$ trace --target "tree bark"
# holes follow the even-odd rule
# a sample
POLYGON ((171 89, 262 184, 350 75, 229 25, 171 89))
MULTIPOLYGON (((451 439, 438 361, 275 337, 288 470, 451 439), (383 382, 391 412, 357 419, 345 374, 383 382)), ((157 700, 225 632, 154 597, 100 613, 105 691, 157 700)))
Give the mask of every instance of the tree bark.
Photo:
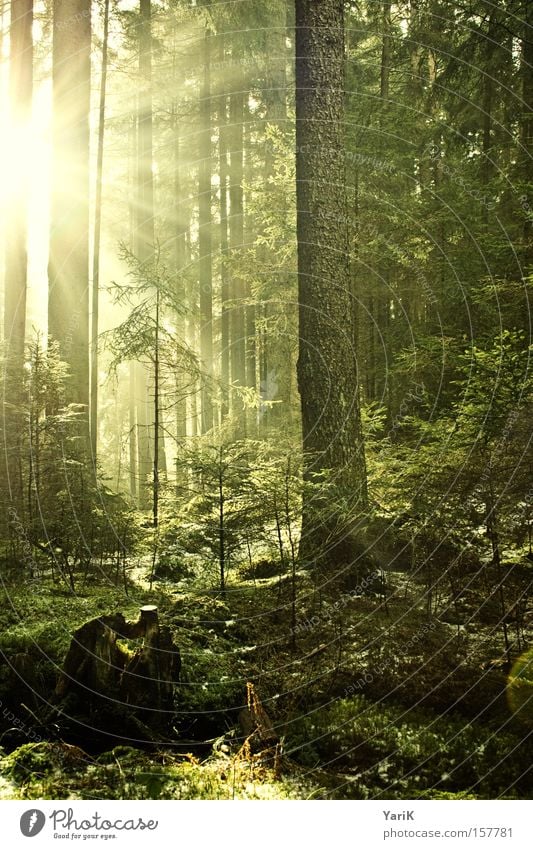
POLYGON ((204 434, 213 427, 213 410, 209 380, 213 365, 213 333, 212 280, 212 233, 211 194, 211 81, 210 69, 211 37, 207 26, 204 37, 203 53, 204 61, 202 83, 200 89, 200 132, 199 155, 199 257, 200 321, 200 357, 203 374, 201 382, 201 430, 204 434))
POLYGON ((2 456, 0 473, 6 482, 11 504, 23 506, 23 486, 21 478, 21 436, 25 427, 22 413, 18 405, 23 385, 23 371, 25 354, 27 278, 28 166, 21 155, 19 147, 29 138, 32 103, 33 79, 33 42, 32 38, 33 0, 10 0, 10 62, 9 85, 11 126, 7 128, 8 140, 13 153, 8 162, 9 176, 6 192, 6 206, 4 286, 4 324, 5 356, 2 382, 3 422, 2 456))
POLYGON ((137 428, 136 437, 138 456, 137 464, 138 474, 137 490, 138 494, 138 505, 141 510, 150 510, 150 479, 152 472, 152 455, 150 443, 150 424, 151 416, 149 410, 149 396, 147 374, 146 369, 142 363, 134 363, 135 383, 136 423, 137 428))
MULTIPOLYGON (((525 0, 521 58, 521 91, 522 99, 521 110, 522 114, 520 122, 520 148, 518 152, 519 173, 526 186, 531 180, 531 173, 533 161, 533 5, 529 0, 525 0)), ((528 262, 531 255, 531 236, 533 228, 531 219, 531 215, 525 215, 523 237, 528 249, 527 258, 528 262)))
MULTIPOLYGON (((186 299, 186 286, 183 279, 186 265, 186 233, 189 225, 188 218, 184 208, 184 200, 182 196, 181 177, 181 147, 178 114, 178 102, 176 98, 173 105, 173 134, 174 138, 173 153, 175 221, 174 261, 176 276, 176 296, 179 303, 184 303, 186 299)), ((187 434, 187 386, 188 380, 183 368, 177 367, 175 375, 176 401, 175 406, 175 432, 178 451, 185 441, 187 434)), ((175 319, 181 326, 180 342, 186 343, 186 323, 178 312, 175 319)), ((176 465, 176 482, 179 483, 179 456, 176 465)))
MULTIPOLYGON (((137 428, 136 383, 136 377, 135 362, 129 361, 128 387, 129 415, 129 483, 130 495, 133 501, 137 502, 138 494, 138 461, 137 428)), ((130 193, 129 212, 130 234, 130 250, 135 253, 137 214, 136 204, 134 200, 137 183, 136 169, 137 165, 137 117, 134 113, 131 118, 130 135, 130 160, 129 187, 130 193)))
MULTIPOLYGON (((256 370, 257 364, 256 308, 249 281, 244 281, 243 292, 245 302, 244 311, 245 337, 245 364, 246 386, 255 393, 257 386, 256 370)), ((248 186, 253 184, 253 164, 250 111, 246 106, 243 116, 245 120, 243 135, 243 167, 244 183, 248 186)), ((245 216, 243 220, 243 245, 252 244, 255 237, 254 225, 249 216, 245 216)), ((253 408, 248 408, 245 412, 245 432, 250 438, 256 430, 257 414, 253 408)))
POLYGON ((154 243, 154 208, 153 169, 152 58, 151 0, 139 0, 139 73, 138 116, 138 214, 136 240, 136 253, 140 263, 148 263, 153 259, 154 243))
POLYGON ((351 290, 347 203, 342 126, 344 118, 344 28, 342 0, 325 0, 318 4, 310 0, 296 0, 296 149, 299 328, 298 384, 301 400, 305 480, 311 482, 315 473, 325 472, 333 489, 325 498, 307 491, 304 496, 300 555, 307 561, 350 561, 353 553, 349 534, 350 514, 358 514, 366 508, 366 470, 360 418, 358 372, 355 348, 355 305, 351 290))
MULTIPOLYGON (((489 18, 487 35, 485 42, 485 71, 483 75, 482 114, 482 146, 481 169, 481 184, 484 195, 488 198, 490 181, 494 172, 494 163, 492 159, 493 129, 494 83, 493 74, 494 74, 493 59, 495 53, 497 33, 497 27, 496 12, 492 11, 489 18)), ((488 204, 482 204, 482 222, 485 228, 488 226, 488 204)))
POLYGON ((154 357, 154 437, 153 470, 152 511, 153 524, 154 528, 158 527, 159 518, 160 460, 160 442, 161 438, 160 429, 160 361, 159 343, 160 323, 160 294, 158 289, 156 295, 156 317, 155 334, 154 357))
MULTIPOLYGON (((280 0, 276 10, 277 23, 266 33, 266 84, 264 94, 267 124, 276 127, 281 133, 285 132, 287 117, 287 49, 286 44, 289 25, 287 20, 289 8, 286 0, 280 0)), ((271 410, 266 402, 277 401, 278 394, 277 381, 273 378, 275 371, 270 365, 275 363, 268 330, 269 320, 275 310, 267 300, 260 306, 261 322, 261 329, 258 340, 259 372, 260 390, 262 403, 258 415, 258 425, 266 430, 281 411, 281 404, 271 410)), ((275 184, 275 159, 273 145, 267 143, 265 153, 265 192, 267 206, 279 190, 275 184)), ((272 266, 272 274, 275 274, 275 256, 265 245, 264 252, 264 264, 272 266)), ((290 387, 291 375, 288 379, 290 387)))
MULTIPOLYGON (((151 20, 152 15, 151 0, 139 0, 139 72, 137 161, 138 173, 138 202, 135 241, 136 255, 140 264, 150 271, 154 255, 154 206, 153 167, 152 27, 151 20)), ((150 449, 150 424, 148 382, 146 367, 141 363, 135 365, 136 377, 137 431, 138 463, 138 502, 140 509, 149 509, 149 481, 152 470, 152 453, 150 449)))
MULTIPOLYGON (((232 255, 241 250, 244 240, 243 170, 244 166, 243 154, 244 140, 244 95, 240 73, 230 96, 230 115, 231 137, 230 166, 230 247, 232 255)), ((234 274, 231 295, 233 301, 230 320, 231 346, 231 382, 240 387, 246 387, 246 335, 244 297, 244 282, 234 274)), ((241 429, 245 429, 245 415, 242 403, 234 394, 232 400, 232 413, 238 418, 241 429)))
POLYGON ((90 96, 91 5, 89 0, 53 0, 53 178, 49 267, 48 334, 59 343, 61 358, 69 364, 71 372, 66 400, 82 405, 88 410, 89 402, 89 122, 90 96))
POLYGON ((10 81, 11 140, 15 155, 9 166, 11 172, 8 193, 8 210, 5 247, 5 287, 4 332, 12 373, 19 378, 24 360, 24 352, 26 317, 27 271, 27 234, 28 190, 27 165, 17 155, 16 145, 27 137, 31 116, 33 84, 33 44, 32 35, 33 13, 33 0, 11 0, 10 45, 10 81))
POLYGON ((130 496, 135 502, 138 496, 137 477, 137 429, 136 414, 135 391, 135 362, 129 362, 129 381, 128 385, 129 391, 129 468, 130 496))
POLYGON ((104 1, 104 23, 99 109, 98 141, 97 154, 95 206, 92 294, 90 382, 90 423, 92 459, 96 468, 98 429, 98 340, 99 318, 99 285, 101 228, 103 173, 106 92, 109 20, 109 0, 104 1))
POLYGON ((391 4, 390 0, 384 0, 382 7, 382 44, 381 57, 380 80, 380 96, 383 102, 389 98, 389 87, 392 43, 392 39, 390 34, 391 24, 391 4))
MULTIPOLYGON (((222 405, 221 414, 222 420, 228 415, 230 407, 230 309, 229 305, 230 293, 229 277, 227 263, 229 244, 228 186, 229 169, 228 156, 228 123, 227 94, 223 92, 218 99, 219 147, 220 211, 220 242, 221 264, 221 379, 222 405)), ((221 36, 220 61, 223 66, 225 56, 223 36, 221 36)))
POLYGON ((174 644, 168 627, 159 624, 157 607, 148 605, 141 608, 137 622, 128 622, 121 613, 101 616, 86 623, 75 631, 55 688, 55 701, 62 701, 70 694, 77 698, 84 711, 97 708, 105 722, 106 712, 125 713, 124 721, 133 712, 148 726, 165 727, 173 715, 173 686, 178 681, 181 664, 180 653, 174 644), (119 638, 131 640, 143 638, 143 645, 132 657, 116 642, 119 638))

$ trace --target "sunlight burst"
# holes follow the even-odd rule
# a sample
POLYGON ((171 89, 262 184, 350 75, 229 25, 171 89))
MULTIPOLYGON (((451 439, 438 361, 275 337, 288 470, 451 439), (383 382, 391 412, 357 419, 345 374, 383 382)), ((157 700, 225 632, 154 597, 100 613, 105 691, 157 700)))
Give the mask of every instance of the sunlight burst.
POLYGON ((49 204, 51 176, 51 88, 49 83, 40 85, 34 93, 31 118, 27 126, 16 126, 11 122, 8 104, 4 102, 2 110, 2 132, 0 136, 0 204, 3 232, 9 220, 12 204, 27 186, 28 208, 28 312, 29 324, 45 330, 47 286, 46 273, 48 250, 49 204))

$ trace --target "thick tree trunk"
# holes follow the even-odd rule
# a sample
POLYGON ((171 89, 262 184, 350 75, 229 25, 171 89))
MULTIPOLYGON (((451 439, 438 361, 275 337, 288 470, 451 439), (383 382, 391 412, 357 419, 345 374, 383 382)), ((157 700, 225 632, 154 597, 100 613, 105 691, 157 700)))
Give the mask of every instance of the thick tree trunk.
POLYGON ((21 438, 24 428, 24 421, 18 405, 23 385, 23 369, 25 353, 27 274, 28 176, 28 164, 20 155, 19 146, 28 139, 32 106, 33 74, 33 42, 32 38, 33 0, 11 0, 10 15, 10 101, 11 127, 7 128, 10 149, 8 185, 4 187, 6 194, 4 293, 4 322, 5 358, 2 379, 3 431, 0 472, 7 485, 11 505, 23 505, 23 487, 21 479, 21 438))
POLYGON ((8 188, 8 210, 5 247, 5 287, 4 332, 12 373, 19 378, 24 359, 24 351, 26 316, 27 268, 27 221, 28 191, 27 166, 18 155, 17 145, 27 136, 31 116, 33 83, 33 44, 32 35, 33 13, 33 0, 11 0, 10 45, 10 91, 11 131, 14 157, 9 163, 10 173, 10 184, 8 188))
POLYGON ((49 266, 48 331, 50 336, 59 342, 61 358, 69 364, 71 371, 67 400, 83 405, 88 411, 89 401, 89 290, 88 279, 89 257, 89 120, 90 96, 91 5, 89 0, 54 0, 53 45, 53 177, 49 266))
POLYGON ((347 208, 342 127, 344 118, 344 33, 342 0, 325 0, 318 4, 310 0, 296 0, 296 135, 297 220, 299 300, 299 337, 298 384, 301 398, 305 477, 309 483, 315 473, 325 472, 329 479, 330 490, 324 498, 308 491, 304 498, 300 556, 309 561, 351 561, 352 543, 349 537, 350 522, 366 507, 366 472, 360 418, 358 373, 355 349, 355 307, 351 289, 347 208))

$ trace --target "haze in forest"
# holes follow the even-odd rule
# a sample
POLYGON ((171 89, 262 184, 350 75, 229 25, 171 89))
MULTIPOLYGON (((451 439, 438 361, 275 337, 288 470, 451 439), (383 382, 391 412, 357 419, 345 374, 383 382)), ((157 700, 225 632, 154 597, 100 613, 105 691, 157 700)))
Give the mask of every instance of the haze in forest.
MULTIPOLYGON (((27 590, 33 598, 20 637, 9 607, 1 651, 10 670, 32 666, 29 643, 48 654, 29 709, 45 730, 56 724, 65 743, 84 744, 60 714, 73 696, 71 722, 91 715, 89 747, 101 754, 103 734, 123 727, 153 744, 184 745, 189 731, 200 752, 216 738, 240 762, 271 748, 278 773, 282 748, 328 795, 349 782, 330 761, 351 772, 357 798, 416 792, 481 795, 524 793, 523 774, 510 757, 531 722, 532 538, 531 374, 533 5, 526 1, 387 0, 238 0, 9 0, 0 10, 0 251, 2 378, 0 577, 22 610, 27 590), (81 630, 88 655, 107 640, 121 673, 107 679, 97 657, 69 675, 81 630), (99 696, 141 707, 115 714, 75 693, 93 679, 99 696), (445 742, 458 737, 470 753, 464 773, 449 760, 445 742), (418 728, 418 708, 438 717, 438 732, 425 738, 418 728), (140 697, 127 669, 138 661, 151 683, 140 697), (175 660, 157 668, 158 639, 175 660), (433 766, 414 784, 417 757, 433 766), (317 712, 328 733, 315 729, 306 712, 317 712), (381 726, 381 703, 398 736, 381 726), (142 648, 120 646, 120 638, 145 641, 142 648), (484 744, 497 722, 495 750, 484 744), (496 757, 508 765, 491 778, 496 757), (41 618, 52 631, 33 634, 41 618)), ((15 687, 11 700, 14 717, 28 696, 15 687)))

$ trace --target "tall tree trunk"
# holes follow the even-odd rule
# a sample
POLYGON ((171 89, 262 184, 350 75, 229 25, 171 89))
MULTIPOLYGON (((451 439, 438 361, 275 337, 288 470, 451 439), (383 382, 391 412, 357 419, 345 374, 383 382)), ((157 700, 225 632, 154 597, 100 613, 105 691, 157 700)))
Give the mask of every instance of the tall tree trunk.
POLYGON ((20 155, 19 146, 28 137, 32 106, 33 74, 33 42, 32 38, 33 0, 10 0, 10 74, 9 83, 11 123, 8 136, 13 155, 8 163, 10 169, 6 200, 5 255, 4 319, 5 365, 2 377, 2 401, 7 407, 2 406, 3 422, 2 458, 0 472, 7 485, 11 502, 21 509, 23 502, 23 486, 20 477, 21 449, 21 435, 25 426, 18 404, 22 389, 26 324, 28 194, 28 166, 20 155))
POLYGON ((223 446, 219 447, 218 482, 218 533, 220 588, 221 592, 225 594, 226 551, 225 526, 225 506, 224 481, 223 446))
MULTIPOLYGON (((494 72, 493 59, 496 47, 497 29, 496 12, 492 10, 489 18, 487 34, 485 41, 485 68, 483 76, 482 111, 482 146, 481 169, 481 181, 482 191, 485 197, 489 197, 489 186, 494 170, 494 163, 492 159, 493 114, 494 98, 494 72)), ((482 222, 484 227, 488 227, 488 204, 484 203, 482 207, 482 222)))
POLYGON ((153 134, 152 57, 151 0, 139 0, 140 19, 139 24, 139 76, 138 113, 138 215, 136 239, 136 249, 139 262, 149 265, 153 258, 154 246, 154 199, 153 176, 153 134))
MULTIPOLYGON (((184 303, 186 299, 186 287, 183 280, 185 266, 186 244, 186 232, 188 224, 184 210, 184 201, 182 196, 181 177, 181 149, 178 112, 178 102, 176 99, 173 106, 173 132, 174 142, 173 151, 174 161, 173 165, 174 177, 175 240, 174 245, 174 262, 176 274, 176 295, 179 303, 184 303)), ((187 385, 188 381, 183 369, 178 367, 175 377, 176 391, 175 416, 175 428, 177 451, 183 445, 187 434, 187 385)), ((186 342, 186 330, 184 326, 180 342, 186 342)), ((178 470, 180 466, 178 456, 176 468, 176 479, 180 477, 178 470)), ((180 324, 183 320, 179 314, 175 318, 180 324)))
POLYGON ((89 400, 89 126, 90 90, 91 0, 53 0, 53 177, 49 269, 48 320, 48 334, 59 343, 61 357, 69 364, 71 371, 67 400, 84 405, 88 412, 89 400))
MULTIPOLYGON (((230 395, 229 391, 230 379, 230 311, 229 303, 230 295, 229 277, 227 263, 229 244, 228 188, 229 169, 228 156, 228 127, 227 96, 224 91, 218 98, 219 145, 220 213, 220 243, 221 265, 221 365, 222 403, 221 414, 222 420, 229 414, 230 395)), ((224 37, 220 35, 220 62, 222 67, 225 59, 224 37)))
MULTIPOLYGON (((242 249, 244 237, 243 173, 244 163, 243 159, 244 137, 244 97, 242 77, 239 73, 230 97, 231 150, 230 155, 230 247, 232 256, 242 249)), ((230 324, 231 342, 231 382, 240 387, 246 387, 246 335, 244 299, 244 283, 237 275, 233 274, 231 295, 232 305, 230 324)), ((242 403, 234 393, 232 400, 232 412, 239 420, 240 429, 245 430, 245 414, 242 403)))
MULTIPOLYGON (((389 358, 387 326, 390 300, 390 271, 385 258, 379 265, 376 283, 377 287, 375 303, 370 305, 369 316, 365 319, 371 323, 372 377, 372 398, 384 403, 387 399, 387 389, 388 383, 391 378, 387 365, 389 358)), ((391 0, 384 0, 382 7, 382 42, 380 76, 380 96, 381 102, 379 144, 380 153, 385 146, 387 128, 386 123, 388 115, 392 43, 391 32, 391 0)), ((389 401, 387 408, 389 419, 391 414, 389 401)))
POLYGON ((137 501, 138 494, 137 479, 137 429, 136 414, 135 391, 135 363, 130 361, 129 368, 129 470, 130 492, 132 500, 137 501))
POLYGON ((211 109, 210 48, 211 36, 207 26, 204 37, 203 54, 204 61, 202 82, 200 90, 199 199, 199 262, 200 316, 200 359, 204 375, 201 382, 201 429, 204 434, 213 427, 213 410, 209 380, 213 368, 212 254, 211 176, 211 109))
MULTIPOLYGON (((136 385, 136 377, 135 362, 129 361, 128 387, 129 417, 129 479, 130 497, 135 503, 138 499, 138 457, 137 434, 136 385)), ((129 180, 129 190, 130 194, 129 207, 129 225, 130 251, 135 254, 137 220, 137 206, 135 196, 137 188, 137 114, 132 114, 129 133, 130 137, 129 180)))
POLYGON ((100 251, 101 229, 104 143, 108 45, 109 21, 109 0, 104 0, 104 23, 102 54, 102 63, 99 105, 98 143, 97 154, 95 206, 92 294, 91 335, 90 404, 90 416, 91 448, 93 462, 96 468, 97 452, 98 422, 98 346, 100 251))
MULTIPOLYGON (((246 303, 244 310, 246 344, 245 361, 246 386, 255 392, 257 384, 256 374, 257 358, 256 319, 256 307, 252 300, 252 294, 250 285, 247 280, 243 287, 243 292, 246 303)), ((246 120, 243 134, 244 152, 244 160, 243 165, 246 185, 253 185, 253 164, 249 109, 245 108, 245 114, 246 120)), ((243 222, 243 245, 252 244, 255 234, 252 230, 253 226, 249 216, 245 216, 243 222)), ((256 428, 257 414, 253 408, 245 411, 246 419, 246 433, 250 436, 256 428)))
MULTIPOLYGON (((276 12, 276 23, 266 32, 266 53, 265 57, 266 83, 264 94, 267 124, 277 128, 281 132, 285 132, 287 117, 287 29, 288 5, 286 0, 279 0, 276 12)), ((274 417, 273 411, 263 402, 271 402, 277 400, 277 381, 270 369, 269 336, 269 320, 273 309, 267 299, 260 307, 261 319, 261 329, 258 340, 260 393, 262 402, 258 418, 259 425, 266 429, 274 417)), ((269 205, 270 198, 274 199, 278 189, 275 184, 275 156, 272 144, 267 144, 265 151, 265 182, 266 204, 269 205)), ((265 245, 264 252, 264 262, 267 267, 271 264, 274 275, 275 258, 265 245)), ((279 413, 281 405, 274 408, 279 413)))
POLYGON ((355 312, 350 279, 350 252, 345 178, 343 129, 344 113, 344 28, 342 0, 296 0, 296 151, 298 270, 299 292, 299 336, 298 383, 301 399, 305 478, 309 483, 316 472, 325 472, 332 488, 324 498, 306 489, 304 496, 300 555, 308 561, 351 562, 353 555, 353 540, 349 533, 351 520, 366 507, 366 475, 360 416, 357 362, 354 348, 355 330, 355 312))
MULTIPOLYGON (((139 0, 139 78, 138 111, 138 139, 137 143, 138 163, 138 201, 136 229, 136 252, 138 261, 150 272, 154 254, 154 200, 153 177, 152 51, 151 0, 139 0)), ((138 461, 138 485, 139 507, 146 510, 149 506, 148 483, 152 470, 150 443, 150 424, 148 378, 145 366, 139 363, 135 365, 136 377, 137 431, 138 461)), ((154 442, 158 439, 155 434, 154 442)))
MULTIPOLYGON (((199 351, 199 301, 197 285, 189 278, 186 283, 186 302, 187 306, 186 327, 186 334, 187 344, 190 350, 199 351)), ((201 424, 198 411, 200 398, 199 385, 197 374, 193 374, 190 382, 191 388, 187 400, 187 435, 194 438, 201 433, 201 424)), ((189 227, 186 237, 186 250, 189 263, 193 254, 192 246, 191 231, 189 227)))
POLYGON ((137 466, 138 470, 138 480, 137 484, 138 498, 138 505, 141 510, 150 510, 150 504, 150 479, 152 475, 152 453, 150 443, 150 426, 151 412, 149 404, 149 392, 147 371, 142 363, 134 363, 135 382, 134 386, 136 410, 136 438, 138 454, 137 466))
MULTIPOLYGON (((518 153, 519 173, 522 180, 527 184, 531 182, 531 177, 533 161, 533 5, 529 0, 525 0, 523 16, 523 28, 521 58, 521 93, 522 97, 520 127, 520 148, 518 153)), ((524 222, 524 241, 529 247, 526 261, 530 260, 532 246, 530 242, 533 228, 530 211, 529 209, 524 222)), ((531 199, 526 196, 526 201, 531 205, 531 199)))
POLYGON ((5 250, 5 285, 4 334, 12 373, 20 379, 24 356, 27 279, 27 234, 28 190, 27 165, 18 154, 17 145, 28 135, 31 116, 33 83, 33 44, 32 35, 33 13, 33 0, 11 0, 10 49, 10 81, 11 140, 14 156, 9 163, 10 175, 7 206, 9 213, 7 220, 5 250))
POLYGON ((154 432, 155 436, 154 441, 153 468, 153 497, 152 508, 153 524, 154 528, 158 528, 159 512, 159 492, 160 480, 159 476, 160 430, 160 367, 159 336, 160 314, 160 294, 158 289, 156 295, 156 315, 154 357, 154 432))
POLYGON ((382 44, 381 57, 380 80, 380 96, 383 102, 389 98, 389 87, 392 44, 392 40, 390 32, 391 26, 391 4, 390 0, 384 0, 382 7, 382 44))

